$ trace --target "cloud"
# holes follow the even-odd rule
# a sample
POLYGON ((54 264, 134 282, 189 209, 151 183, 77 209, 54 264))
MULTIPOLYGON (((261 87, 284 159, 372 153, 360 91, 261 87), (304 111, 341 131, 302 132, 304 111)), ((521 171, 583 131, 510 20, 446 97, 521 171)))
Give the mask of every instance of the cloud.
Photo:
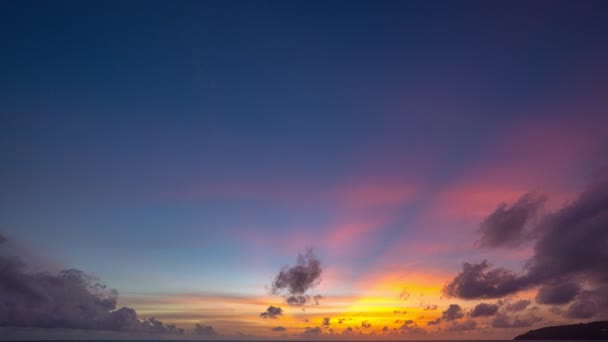
MULTIPOLYGON (((516 293, 522 290, 540 286, 536 299, 541 304, 566 304, 575 301, 583 286, 596 294, 588 300, 594 302, 599 312, 608 312, 608 292, 595 291, 608 285, 608 229, 608 172, 603 169, 576 199, 555 212, 548 213, 539 218, 533 230, 535 234, 534 254, 525 264, 523 272, 519 274, 503 268, 491 268, 486 261, 476 264, 464 263, 462 271, 446 284, 443 291, 446 296, 467 299, 497 298, 516 293)), ((578 305, 573 308, 591 308, 591 305, 578 305)), ((488 240, 482 236, 482 241, 488 240)), ((574 313, 580 311, 572 309, 574 313)))
POLYGON ((467 320, 463 322, 455 322, 448 326, 446 328, 447 331, 463 331, 474 330, 477 326, 477 322, 473 320, 467 320))
POLYGON ((506 310, 512 312, 522 311, 526 309, 532 301, 528 300, 519 300, 516 302, 507 304, 505 307, 506 310))
POLYGON ((451 321, 460 319, 464 317, 464 312, 462 308, 459 305, 455 304, 450 304, 448 308, 442 313, 442 319, 447 321, 451 321))
POLYGON ((323 320, 322 325, 325 326, 329 326, 330 324, 330 318, 328 317, 324 317, 323 320))
MULTIPOLYGON (((55 274, 40 272, 27 272, 26 266, 18 256, 0 255, 0 326, 6 326, 36 328, 55 328, 155 333, 166 334, 180 334, 184 331, 172 325, 166 325, 154 318, 139 320, 134 309, 124 307, 116 310, 118 292, 114 289, 110 288, 97 278, 78 269, 66 269, 55 274)), ((6 239, 2 234, 3 245, 6 239)))
POLYGON ((418 326, 413 320, 405 320, 403 324, 399 329, 404 332, 406 332, 412 334, 422 334, 426 333, 426 331, 418 326))
POLYGON ((197 323, 194 328, 193 331, 195 335, 207 337, 212 337, 217 335, 213 327, 209 325, 205 325, 197 323))
POLYGON ((428 311, 433 311, 438 309, 438 305, 433 304, 429 304, 425 306, 423 310, 428 311))
POLYGON ((274 327, 271 329, 272 331, 283 332, 287 330, 285 327, 281 326, 276 326, 278 327, 274 327))
POLYGON ((441 323, 441 318, 436 318, 438 319, 432 320, 427 322, 427 325, 437 325, 441 323))
POLYGON ((571 282, 555 282, 553 283, 544 284, 538 291, 535 299, 537 303, 542 304, 546 304, 557 305, 569 303, 581 290, 579 285, 575 283, 571 282))
POLYGON ((362 328, 367 329, 371 328, 372 326, 370 322, 369 324, 369 322, 365 320, 366 321, 362 321, 361 324, 362 328))
POLYGON ((320 327, 313 327, 315 328, 306 327, 304 331, 304 334, 318 334, 322 333, 322 331, 320 327))
POLYGON ((519 198, 515 203, 510 206, 504 203, 499 205, 497 209, 482 221, 479 230, 481 237, 477 244, 481 247, 486 248, 509 247, 515 247, 521 244, 528 236, 525 231, 526 226, 546 201, 546 197, 528 193, 519 198))
POLYGON ((594 301, 586 299, 581 299, 583 300, 578 300, 571 304, 565 312, 564 316, 575 319, 586 319, 591 318, 596 315, 598 310, 597 305, 594 301))
POLYGON ((472 312, 471 313, 471 317, 489 316, 493 316, 498 310, 499 306, 495 304, 481 303, 477 305, 476 305, 472 312))
POLYGON ((464 311, 459 305, 455 304, 450 304, 448 308, 444 311, 443 310, 442 315, 441 317, 431 321, 427 321, 427 325, 437 325, 441 323, 443 321, 454 321, 462 318, 466 315, 464 311))
POLYGON ((532 317, 528 318, 510 317, 504 314, 498 313, 492 321, 491 325, 495 328, 517 328, 530 327, 536 322, 540 320, 540 318, 534 318, 532 317))
POLYGON ((266 318, 275 319, 283 315, 283 311, 282 308, 273 306, 269 306, 264 312, 260 313, 259 317, 266 318))
POLYGON ((410 295, 411 295, 409 291, 406 290, 408 289, 403 289, 401 293, 400 294, 399 298, 403 300, 405 300, 409 299, 410 295))
POLYGON ((485 260, 477 264, 468 263, 468 262, 463 263, 463 269, 453 280, 444 286, 443 292, 446 296, 467 299, 482 299, 499 298, 516 292, 530 286, 529 281, 525 278, 503 268, 498 268, 490 269, 489 263, 485 260))
POLYGON ((314 255, 311 249, 304 254, 299 254, 296 265, 289 267, 287 266, 283 267, 272 283, 272 293, 283 295, 286 301, 289 305, 302 305, 309 301, 310 296, 305 293, 314 287, 320 282, 321 278, 322 270, 320 261, 314 255))

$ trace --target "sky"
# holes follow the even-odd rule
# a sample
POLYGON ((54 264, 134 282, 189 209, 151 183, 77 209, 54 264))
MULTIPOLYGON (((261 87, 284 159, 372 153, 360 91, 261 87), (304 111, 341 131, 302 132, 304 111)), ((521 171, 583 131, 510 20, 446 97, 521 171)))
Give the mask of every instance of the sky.
POLYGON ((162 1, 36 1, 2 2, 0 14, 0 339, 323 339, 509 339, 528 330, 545 326, 608 319, 608 50, 608 2, 586 1, 162 1))

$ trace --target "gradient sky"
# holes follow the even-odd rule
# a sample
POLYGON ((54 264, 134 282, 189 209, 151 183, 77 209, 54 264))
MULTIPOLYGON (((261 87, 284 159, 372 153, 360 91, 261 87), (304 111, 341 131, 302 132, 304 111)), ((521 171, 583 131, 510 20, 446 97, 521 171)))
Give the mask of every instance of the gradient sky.
MULTIPOLYGON (((194 338, 439 339, 511 338, 534 327, 607 318, 608 308, 596 302, 597 311, 582 320, 567 315, 570 301, 550 306, 537 298, 541 280, 500 296, 469 297, 447 293, 444 287, 463 270, 463 262, 483 262, 519 273, 541 252, 534 234, 508 248, 483 248, 483 225, 502 202, 509 208, 529 191, 545 198, 526 223, 576 205, 579 194, 599 188, 595 180, 608 163, 608 1, 448 1, 360 2, 356 1, 44 2, 19 1, 0 4, 0 230, 12 252, 27 263, 27 274, 75 267, 98 277, 119 293, 117 306, 134 308, 140 320, 153 317, 185 329, 187 338, 196 323, 214 328, 215 336, 203 333, 194 338), (270 293, 273 281, 283 266, 291 265, 310 247, 322 266, 320 282, 305 293, 324 296, 318 304, 288 305, 282 295, 270 293), (471 317, 474 307, 483 302, 500 308, 492 315, 471 317), (284 314, 276 319, 259 317, 271 305, 282 308, 284 314), (458 304, 465 316, 450 317, 449 304, 458 304), (524 310, 509 310, 520 299, 532 301, 524 310)), ((143 336, 139 334, 57 329, 26 325, 0 328, 6 338, 143 336)), ((574 301, 603 283, 583 272, 575 277, 583 285, 574 301)), ((608 248, 608 224, 598 235, 608 248)), ((562 275, 542 281, 556 282, 562 275)))

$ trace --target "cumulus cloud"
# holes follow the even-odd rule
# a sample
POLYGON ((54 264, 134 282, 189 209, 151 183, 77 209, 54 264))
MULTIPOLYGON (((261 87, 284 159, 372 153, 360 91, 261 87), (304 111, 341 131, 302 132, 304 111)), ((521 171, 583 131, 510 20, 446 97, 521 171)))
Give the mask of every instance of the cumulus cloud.
POLYGON ((437 325, 441 323, 441 318, 436 318, 438 319, 432 320, 427 322, 427 325, 437 325))
MULTIPOLYGON (((55 328, 155 333, 168 334, 180 334, 184 331, 173 325, 166 325, 154 318, 139 320, 134 309, 124 307, 116 310, 118 292, 114 289, 110 288, 97 278, 80 270, 74 269, 66 269, 55 274, 40 272, 28 272, 26 266, 18 256, 5 255, 4 250, 0 256, 0 326, 43 328, 55 328)), ((0 248, 5 244, 6 238, 2 235, 3 242, 0 248)))
POLYGON ((201 336, 208 337, 212 337, 217 335, 213 327, 209 325, 205 325, 197 323, 194 328, 193 331, 196 335, 201 336))
POLYGON ((273 306, 269 306, 264 312, 260 313, 259 317, 266 318, 275 319, 283 315, 283 311, 282 308, 273 306))
POLYGON ((499 306, 495 304, 481 303, 477 305, 476 305, 472 312, 471 313, 471 317, 489 316, 493 316, 498 310, 499 306))
POLYGON ((270 330, 278 332, 283 332, 287 330, 285 327, 281 326, 276 326, 278 327, 274 327, 270 330))
POLYGON ((426 331, 418 326, 413 320, 405 320, 403 324, 399 329, 403 332, 411 334, 422 334, 426 333, 426 331))
POLYGON ((304 334, 318 334, 322 333, 322 332, 321 328, 317 327, 312 328, 308 327, 306 327, 304 331, 304 334))
POLYGON ((461 271, 454 279, 444 286, 443 293, 449 297, 456 297, 466 299, 482 299, 499 298, 513 293, 523 289, 530 285, 528 280, 523 276, 518 275, 504 268, 498 268, 490 269, 489 263, 485 260, 477 264, 465 262, 461 271))
POLYGON ((531 301, 529 300, 523 300, 523 299, 515 302, 506 304, 505 309, 506 310, 512 312, 516 312, 525 310, 531 303, 531 301))
POLYGON ((403 322, 403 326, 402 327, 410 326, 415 324, 413 320, 406 320, 403 322))
POLYGON ((451 304, 444 312, 443 310, 442 317, 440 317, 444 320, 449 321, 457 320, 464 317, 464 311, 459 305, 455 304, 451 304))
POLYGON ((372 327, 371 323, 370 323, 367 321, 362 321, 361 326, 363 327, 361 328, 368 329, 372 327))
POLYGON ((564 316, 575 319, 586 319, 591 318, 596 315, 597 311, 597 304, 593 301, 586 299, 582 299, 576 301, 569 306, 565 312, 564 316))
POLYGON ((487 248, 508 247, 516 247, 529 237, 525 230, 531 220, 546 201, 546 197, 528 193, 519 198, 516 202, 509 206, 505 203, 499 205, 497 209, 482 221, 479 230, 481 236, 477 244, 481 247, 487 248))
POLYGON ((530 327, 536 322, 540 320, 540 318, 531 317, 525 318, 514 317, 510 317, 504 314, 498 313, 492 321, 492 327, 497 328, 519 328, 530 327))
POLYGON ((556 282, 552 283, 549 283, 542 285, 538 291, 535 299, 537 303, 542 304, 547 304, 558 305, 568 303, 581 291, 580 287, 578 284, 571 282, 556 282))
MULTIPOLYGON (((320 282, 322 271, 321 264, 318 258, 315 257, 311 249, 305 252, 307 253, 299 254, 296 265, 290 267, 288 266, 283 267, 272 283, 272 294, 282 294, 289 305, 304 305, 310 300, 310 296, 306 293, 320 282)), ((318 302, 319 297, 314 300, 318 302)))
POLYGON ((463 331, 474 330, 477 326, 477 325, 476 321, 472 320, 467 320, 463 322, 455 322, 450 325, 449 324, 446 328, 447 331, 463 331))
MULTIPOLYGON (((596 290, 608 286, 608 228, 608 173, 604 171, 573 201, 556 211, 539 217, 534 228, 534 254, 525 264, 523 271, 519 274, 503 268, 491 268, 486 260, 477 264, 464 262, 462 271, 446 284, 443 290, 446 296, 467 299, 500 298, 524 290, 540 286, 536 299, 540 304, 567 304, 577 300, 577 305, 573 306, 572 317, 581 312, 588 316, 592 311, 592 305, 577 299, 583 288, 597 294, 585 300, 593 302, 598 312, 608 312, 608 291, 601 292, 596 290)), ((518 201, 517 207, 527 205, 535 211, 542 201, 524 197, 518 201)), ((487 247, 496 246, 489 237, 489 232, 495 230, 489 229, 482 230, 482 241, 487 241, 483 245, 487 247)), ((495 222, 494 212, 483 222, 495 222)), ((497 317, 497 322, 501 326, 501 318, 497 317)), ((509 208, 502 210, 508 212, 509 208)), ((515 230, 520 230, 516 225, 515 230)))

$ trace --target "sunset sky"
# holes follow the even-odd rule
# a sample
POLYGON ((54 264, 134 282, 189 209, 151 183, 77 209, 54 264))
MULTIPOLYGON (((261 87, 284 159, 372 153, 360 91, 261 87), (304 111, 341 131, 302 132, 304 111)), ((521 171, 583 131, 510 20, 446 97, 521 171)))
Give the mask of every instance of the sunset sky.
POLYGON ((608 319, 608 1, 119 1, 16 1, 0 3, 0 339, 90 338, 215 339, 509 339, 528 330, 550 325, 608 319))

